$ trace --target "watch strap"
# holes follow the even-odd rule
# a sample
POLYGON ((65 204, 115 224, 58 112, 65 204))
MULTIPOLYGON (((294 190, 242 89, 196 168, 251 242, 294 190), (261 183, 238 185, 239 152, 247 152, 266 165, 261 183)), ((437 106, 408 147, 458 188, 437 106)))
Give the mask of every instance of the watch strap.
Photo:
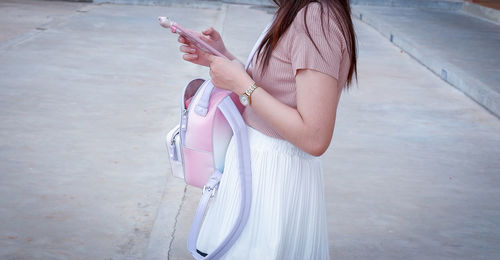
POLYGON ((257 87, 258 87, 255 82, 248 88, 250 89, 247 89, 245 93, 250 96, 257 87))
POLYGON ((245 91, 245 93, 244 94, 248 96, 249 102, 250 105, 251 103, 251 96, 252 94, 258 87, 255 82, 245 91))

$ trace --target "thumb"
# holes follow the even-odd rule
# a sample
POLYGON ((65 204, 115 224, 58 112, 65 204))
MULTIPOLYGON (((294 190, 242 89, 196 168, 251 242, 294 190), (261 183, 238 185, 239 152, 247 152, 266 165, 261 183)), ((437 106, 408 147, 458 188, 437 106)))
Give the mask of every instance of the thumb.
POLYGON ((214 62, 217 57, 218 56, 213 55, 209 53, 206 53, 204 54, 206 59, 207 59, 210 64, 214 62))
POLYGON ((209 36, 213 39, 217 39, 221 37, 220 36, 218 32, 212 27, 210 27, 201 32, 205 35, 208 36, 209 36))

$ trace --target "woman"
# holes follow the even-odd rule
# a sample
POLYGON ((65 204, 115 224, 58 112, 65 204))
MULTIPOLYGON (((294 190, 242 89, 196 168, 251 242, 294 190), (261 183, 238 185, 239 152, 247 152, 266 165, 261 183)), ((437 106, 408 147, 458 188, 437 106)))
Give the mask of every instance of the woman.
MULTIPOLYGON (((278 7, 273 23, 261 43, 248 71, 227 50, 218 32, 210 28, 197 35, 233 61, 205 53, 182 37, 179 37, 184 60, 210 67, 210 75, 215 86, 237 93, 245 106, 243 116, 248 127, 252 164, 252 204, 248 222, 240 237, 229 251, 224 255, 224 259, 328 259, 329 255, 323 178, 320 157, 327 149, 332 139, 335 122, 337 106, 343 89, 351 84, 352 78, 356 73, 356 45, 348 0, 274 0, 278 7)), ((229 231, 238 213, 240 193, 233 187, 239 187, 235 151, 235 144, 231 142, 226 159, 225 169, 217 195, 207 214, 198 241, 198 249, 203 252, 212 252, 229 231)))

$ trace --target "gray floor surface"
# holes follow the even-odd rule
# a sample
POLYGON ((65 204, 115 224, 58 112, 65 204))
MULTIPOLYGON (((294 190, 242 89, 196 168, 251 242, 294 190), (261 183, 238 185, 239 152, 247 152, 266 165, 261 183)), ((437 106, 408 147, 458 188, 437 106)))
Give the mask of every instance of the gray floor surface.
POLYGON ((500 113, 500 24, 475 17, 458 10, 396 7, 366 6, 354 6, 353 11, 354 15, 375 28, 396 45, 403 49, 443 79, 456 87, 499 117, 500 113))
MULTIPOLYGON (((216 5, 212 8, 92 4, 11 0, 0 3, 1 38, 0 47, 0 259, 189 259, 185 244, 188 230, 200 192, 171 177, 163 141, 165 132, 176 124, 179 93, 189 79, 207 75, 207 70, 182 61, 175 38, 157 25, 155 16, 168 14, 197 31, 212 25, 222 31, 228 47, 243 60, 260 32, 271 17, 269 10, 241 5, 216 5), (245 19, 249 14, 253 17, 252 24, 245 19)), ((327 153, 323 156, 331 259, 495 259, 500 257, 500 189, 500 120, 462 93, 439 78, 364 23, 355 21, 359 45, 359 85, 342 94, 333 141, 327 153)))

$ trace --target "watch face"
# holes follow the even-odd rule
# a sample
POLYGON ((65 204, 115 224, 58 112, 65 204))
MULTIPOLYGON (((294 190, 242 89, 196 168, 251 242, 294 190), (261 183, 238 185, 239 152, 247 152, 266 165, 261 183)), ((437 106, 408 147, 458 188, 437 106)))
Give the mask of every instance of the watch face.
POLYGON ((239 96, 239 99, 241 103, 245 106, 248 106, 249 104, 249 99, 247 95, 243 94, 239 96))

